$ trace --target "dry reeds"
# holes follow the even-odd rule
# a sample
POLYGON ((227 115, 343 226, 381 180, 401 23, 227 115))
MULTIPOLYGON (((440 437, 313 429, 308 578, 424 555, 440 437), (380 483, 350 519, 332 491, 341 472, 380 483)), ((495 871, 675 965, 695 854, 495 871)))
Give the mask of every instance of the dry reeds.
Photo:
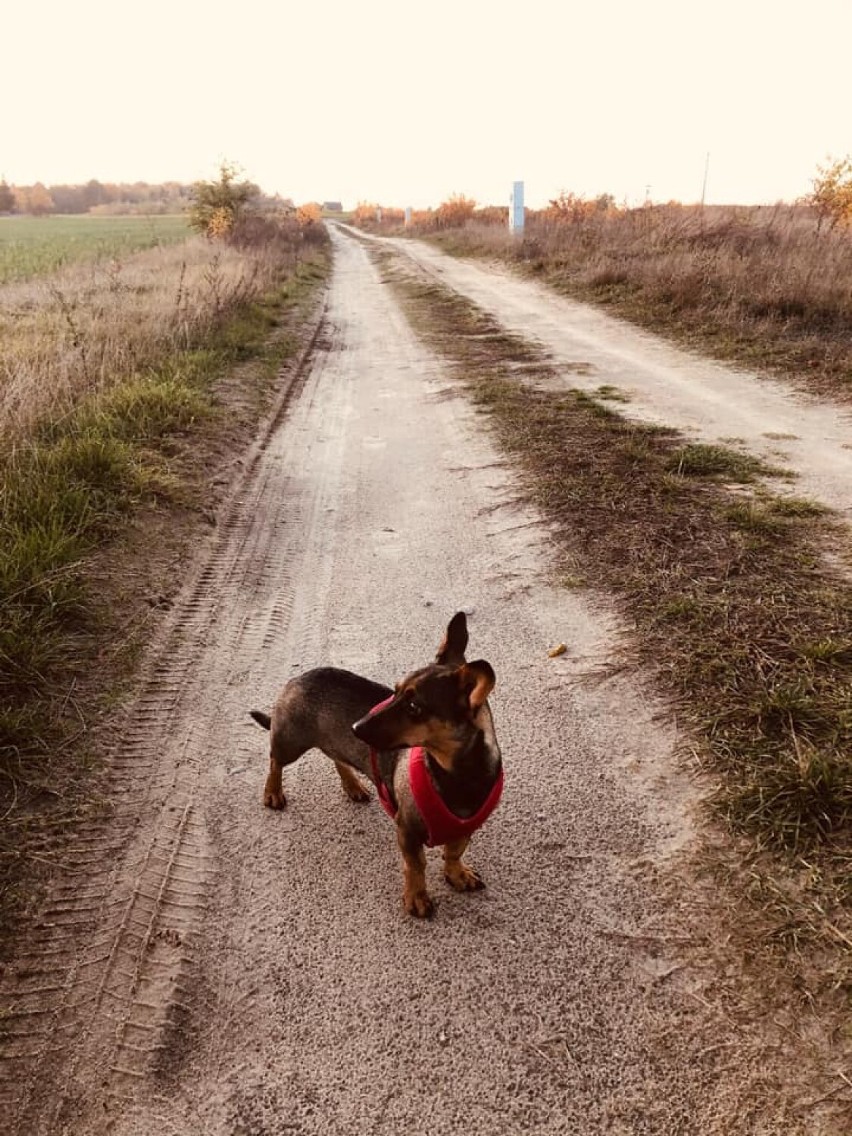
POLYGON ((491 212, 481 211, 460 226, 438 232, 427 218, 419 230, 455 254, 492 256, 512 261, 569 294, 604 304, 643 325, 673 334, 717 356, 793 377, 812 388, 852 399, 852 234, 840 228, 820 232, 813 212, 802 205, 727 209, 672 205, 634 209, 544 210, 530 213, 523 239, 515 240, 491 212))
POLYGON ((6 286, 0 290, 0 434, 7 446, 30 436, 37 423, 67 414, 82 398, 108 389, 117 381, 155 365, 163 356, 198 343, 240 305, 267 290, 281 272, 281 260, 262 249, 243 249, 198 238, 184 243, 145 251, 118 263, 114 261, 72 266, 47 278, 6 286))

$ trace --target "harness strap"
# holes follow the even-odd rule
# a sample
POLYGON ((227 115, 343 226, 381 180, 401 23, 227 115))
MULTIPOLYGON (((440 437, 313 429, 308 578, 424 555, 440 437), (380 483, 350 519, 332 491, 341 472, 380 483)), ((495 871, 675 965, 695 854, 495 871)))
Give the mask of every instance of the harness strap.
POLYGON ((421 747, 415 747, 410 751, 408 769, 412 794, 427 828, 429 847, 450 843, 470 836, 481 827, 497 806, 501 798, 504 779, 502 767, 486 799, 477 811, 469 817, 460 817, 451 811, 437 791, 428 768, 426 751, 421 747))
MULTIPOLYGON (((412 795, 427 829, 427 846, 432 847, 449 843, 468 837, 481 827, 497 806, 502 795, 504 776, 502 767, 485 801, 471 817, 460 817, 451 811, 438 793, 428 769, 426 749, 418 746, 408 750, 408 774, 412 795)), ((391 818, 395 819, 399 808, 381 774, 376 749, 370 748, 371 768, 380 804, 391 818)), ((392 701, 392 696, 372 709, 371 714, 381 709, 392 701)))
POLYGON ((395 819, 398 808, 389 788, 382 777, 379 769, 377 752, 371 748, 370 751, 370 757, 373 779, 376 785, 377 793, 380 804, 392 819, 395 819))

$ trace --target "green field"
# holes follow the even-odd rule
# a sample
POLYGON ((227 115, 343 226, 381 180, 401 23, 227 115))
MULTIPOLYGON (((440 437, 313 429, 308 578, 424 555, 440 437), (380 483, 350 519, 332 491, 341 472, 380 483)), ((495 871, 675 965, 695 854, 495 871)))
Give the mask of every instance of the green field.
POLYGON ((125 216, 69 216, 26 217, 0 217, 0 284, 32 278, 76 261, 118 257, 144 249, 185 239, 191 233, 184 215, 125 216))

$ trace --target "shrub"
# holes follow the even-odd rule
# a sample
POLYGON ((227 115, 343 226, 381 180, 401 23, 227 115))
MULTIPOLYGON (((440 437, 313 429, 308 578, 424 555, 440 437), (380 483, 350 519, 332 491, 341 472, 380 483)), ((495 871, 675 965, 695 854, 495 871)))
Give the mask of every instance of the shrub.
POLYGON ((845 225, 852 224, 852 159, 848 156, 844 158, 831 161, 817 169, 817 176, 812 180, 813 190, 806 200, 816 210, 818 218, 818 231, 826 221, 832 231, 838 224, 845 225))
POLYGON ((461 227, 472 218, 476 208, 475 200, 456 193, 439 206, 436 213, 436 227, 440 229, 461 227))
POLYGON ((548 220, 567 223, 576 223, 589 219, 590 217, 611 215, 617 212, 615 200, 611 194, 602 194, 592 200, 571 192, 562 191, 557 198, 551 199, 545 214, 548 220))
POLYGON ((358 226, 368 231, 387 230, 401 228, 404 222, 404 210, 397 208, 391 208, 363 201, 358 203, 353 213, 353 223, 358 226))
POLYGON ((197 231, 211 238, 221 238, 228 235, 246 212, 252 200, 258 196, 258 188, 250 182, 237 180, 238 172, 237 166, 224 161, 220 168, 218 181, 196 182, 192 190, 192 203, 188 216, 189 223, 197 231))

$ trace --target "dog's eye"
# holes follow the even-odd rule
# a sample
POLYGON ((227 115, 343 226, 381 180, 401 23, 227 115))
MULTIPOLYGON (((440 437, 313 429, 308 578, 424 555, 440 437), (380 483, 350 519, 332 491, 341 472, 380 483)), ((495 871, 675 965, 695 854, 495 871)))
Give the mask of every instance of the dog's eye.
POLYGON ((409 716, 414 720, 419 720, 423 715, 423 711, 414 700, 409 700, 406 704, 405 709, 409 716))

